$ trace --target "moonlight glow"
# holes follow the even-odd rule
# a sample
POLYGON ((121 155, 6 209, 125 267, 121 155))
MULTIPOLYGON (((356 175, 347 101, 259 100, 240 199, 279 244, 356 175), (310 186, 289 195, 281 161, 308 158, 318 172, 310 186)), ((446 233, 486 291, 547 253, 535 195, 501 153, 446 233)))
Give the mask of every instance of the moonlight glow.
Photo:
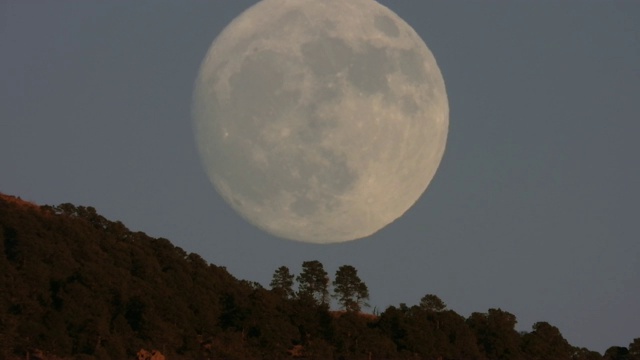
POLYGON ((444 152, 448 127, 448 105, 444 82, 433 55, 412 28, 391 11, 373 0, 263 0, 236 18, 214 42, 202 64, 194 93, 193 116, 197 142, 205 169, 220 195, 249 222, 276 236, 305 242, 328 243, 347 241, 371 235, 399 217, 412 206, 425 190, 435 173, 444 152))

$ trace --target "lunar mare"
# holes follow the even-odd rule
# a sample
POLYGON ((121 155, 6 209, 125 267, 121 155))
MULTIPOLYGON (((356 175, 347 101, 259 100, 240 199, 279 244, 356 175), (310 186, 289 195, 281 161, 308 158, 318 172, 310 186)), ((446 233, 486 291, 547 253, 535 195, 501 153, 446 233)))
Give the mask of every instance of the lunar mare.
POLYGON ((336 243, 369 236, 401 216, 417 201, 432 179, 443 155, 447 138, 449 110, 444 82, 434 57, 415 31, 392 11, 372 0, 263 0, 241 14, 215 39, 202 64, 196 82, 192 109, 195 135, 204 166, 214 186, 227 203, 252 224, 278 237, 313 243, 336 243))

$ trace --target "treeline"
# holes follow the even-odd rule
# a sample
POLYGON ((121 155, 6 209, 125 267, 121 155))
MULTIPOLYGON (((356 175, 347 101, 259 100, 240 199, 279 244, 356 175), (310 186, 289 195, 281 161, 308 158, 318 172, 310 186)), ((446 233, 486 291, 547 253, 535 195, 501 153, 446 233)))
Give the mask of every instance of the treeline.
POLYGON ((0 193, 0 359, 133 359, 141 349, 158 350, 168 359, 492 359, 617 359, 640 360, 640 337, 626 347, 613 346, 603 354, 570 345, 557 328, 545 322, 536 323, 530 332, 515 331, 516 316, 500 309, 494 309, 464 317, 449 309, 437 295, 426 294, 418 305, 393 305, 376 315, 362 313, 369 296, 368 288, 351 265, 340 266, 332 281, 319 261, 305 261, 300 274, 295 276, 284 266, 275 270, 269 290, 254 282, 236 279, 223 268, 208 263, 196 254, 188 253, 166 240, 131 231, 121 223, 107 220, 92 208, 67 204, 56 206, 37 206, 0 193), (341 311, 330 310, 330 297, 336 299, 341 311))
MULTIPOLYGON (((282 266, 275 271, 273 278, 270 284, 272 291, 280 295, 286 300, 299 299, 313 303, 317 306, 329 306, 329 287, 330 279, 322 264, 316 260, 303 262, 302 267, 302 272, 296 279, 298 283, 298 292, 293 291, 294 277, 286 266, 282 266)), ((333 296, 338 302, 342 309, 349 312, 359 312, 362 306, 368 306, 369 293, 366 284, 361 280, 357 274, 357 270, 351 265, 343 265, 337 271, 333 282, 334 290, 333 296)))

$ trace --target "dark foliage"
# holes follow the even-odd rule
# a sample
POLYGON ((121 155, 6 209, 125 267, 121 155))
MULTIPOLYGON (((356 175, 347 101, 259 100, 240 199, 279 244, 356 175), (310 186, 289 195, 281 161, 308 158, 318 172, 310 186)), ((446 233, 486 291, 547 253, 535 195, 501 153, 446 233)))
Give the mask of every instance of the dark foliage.
POLYGON ((366 302, 369 298, 369 293, 366 284, 361 280, 357 274, 357 270, 352 266, 348 265, 343 265, 337 270, 335 279, 333 283, 335 291, 334 296, 343 309, 349 312, 360 312, 362 306, 369 306, 366 302))
POLYGON ((304 261, 302 265, 302 273, 297 278, 298 284, 299 284, 298 297, 302 299, 312 299, 317 305, 327 305, 329 302, 329 277, 322 264, 316 260, 304 261))
MULTIPOLYGON (((329 278, 318 261, 305 262, 302 274, 298 276, 298 293, 293 292, 293 276, 284 266, 276 271, 272 290, 266 290, 258 284, 236 279, 223 268, 208 263, 196 254, 189 254, 162 238, 152 238, 140 232, 129 231, 122 223, 106 220, 92 208, 67 204, 56 206, 38 206, 0 193, 0 359, 133 359, 141 349, 157 349, 169 359, 278 359, 285 358, 332 359, 603 359, 599 353, 570 346, 557 328, 545 322, 536 323, 530 333, 515 332, 516 316, 499 309, 491 309, 486 313, 474 313, 467 320, 450 309, 435 295, 425 295, 420 305, 391 307, 378 315, 364 314, 344 304, 345 312, 330 311, 327 301, 329 278)), ((366 290, 353 267, 345 266, 335 284, 345 299, 352 299, 356 305, 369 294, 347 291, 353 283, 366 290)), ((628 347, 610 347, 605 359, 639 359, 640 340, 636 339, 628 347)))

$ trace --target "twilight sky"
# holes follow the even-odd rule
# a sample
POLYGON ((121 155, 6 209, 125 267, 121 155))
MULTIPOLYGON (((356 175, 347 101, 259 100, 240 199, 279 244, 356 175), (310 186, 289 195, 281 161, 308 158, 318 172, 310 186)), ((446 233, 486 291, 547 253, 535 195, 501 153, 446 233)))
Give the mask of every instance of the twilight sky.
POLYGON ((611 345, 627 346, 634 337, 640 337, 640 189, 640 20, 640 2, 596 1, 482 2, 380 1, 412 25, 434 53, 445 79, 450 103, 449 139, 443 162, 427 191, 405 216, 371 237, 338 245, 312 245, 274 238, 247 224, 222 201, 205 176, 195 145, 190 114, 192 88, 200 63, 214 37, 236 16, 256 1, 216 1, 202 2, 141 1, 133 2, 0 2, 0 191, 41 204, 71 203, 95 207, 100 214, 155 237, 163 237, 217 265, 225 266, 234 276, 268 285, 274 270, 284 264, 298 274, 302 261, 319 259, 331 275, 343 264, 355 265, 371 292, 370 304, 380 309, 401 303, 415 304, 427 293, 436 294, 462 316, 499 307, 518 316, 518 330, 529 330, 535 321, 546 321, 558 327, 571 344, 602 352, 611 345))

